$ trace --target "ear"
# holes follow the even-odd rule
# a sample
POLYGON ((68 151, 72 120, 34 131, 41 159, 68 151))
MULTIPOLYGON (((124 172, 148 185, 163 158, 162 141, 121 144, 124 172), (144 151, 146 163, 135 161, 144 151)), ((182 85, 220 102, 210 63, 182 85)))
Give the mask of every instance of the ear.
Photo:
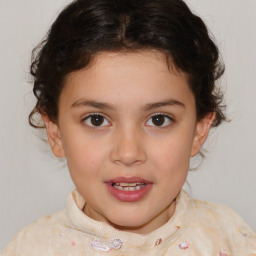
POLYGON ((212 113, 207 114, 204 118, 198 121, 196 126, 195 131, 192 148, 191 154, 191 158, 199 153, 202 146, 206 140, 207 137, 212 124, 215 119, 215 112, 210 112, 212 113))
POLYGON ((58 125, 54 122, 49 119, 47 115, 42 115, 42 118, 46 127, 48 140, 53 153, 55 156, 60 158, 65 157, 65 154, 63 148, 62 142, 58 125))

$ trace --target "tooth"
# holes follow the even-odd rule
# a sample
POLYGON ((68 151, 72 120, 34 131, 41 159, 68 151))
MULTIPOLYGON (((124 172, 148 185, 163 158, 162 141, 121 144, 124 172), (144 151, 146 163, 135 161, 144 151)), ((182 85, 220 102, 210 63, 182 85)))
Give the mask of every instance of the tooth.
POLYGON ((139 182, 135 183, 112 183, 112 186, 119 190, 124 191, 133 191, 137 190, 136 191, 141 189, 147 185, 147 184, 139 182))
POLYGON ((119 190, 124 190, 123 187, 114 185, 115 188, 119 190))
POLYGON ((129 186, 129 184, 127 183, 120 183, 120 186, 125 187, 129 186))

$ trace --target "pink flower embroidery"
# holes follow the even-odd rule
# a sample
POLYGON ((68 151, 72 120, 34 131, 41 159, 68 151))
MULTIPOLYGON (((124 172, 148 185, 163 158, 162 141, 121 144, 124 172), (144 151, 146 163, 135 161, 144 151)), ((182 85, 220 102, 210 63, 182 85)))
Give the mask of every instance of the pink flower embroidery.
POLYGON ((98 250, 105 252, 108 252, 112 250, 113 249, 117 250, 121 248, 123 243, 122 242, 120 239, 115 239, 113 240, 109 243, 100 241, 100 240, 95 238, 89 242, 90 245, 93 249, 98 250))
POLYGON ((155 246, 159 246, 162 242, 162 238, 158 238, 156 242, 155 241, 155 246))
POLYGON ((189 247, 189 243, 186 241, 183 242, 177 246, 181 249, 187 249, 189 247))
POLYGON ((109 252, 111 249, 108 245, 99 240, 95 238, 96 239, 94 239, 88 243, 91 245, 92 249, 93 248, 97 250, 105 252, 109 252))
POLYGON ((219 256, 229 256, 230 254, 230 252, 228 250, 224 249, 225 250, 221 250, 219 253, 219 256))
POLYGON ((110 246, 114 249, 120 249, 122 246, 122 241, 119 239, 115 239, 111 241, 110 246))

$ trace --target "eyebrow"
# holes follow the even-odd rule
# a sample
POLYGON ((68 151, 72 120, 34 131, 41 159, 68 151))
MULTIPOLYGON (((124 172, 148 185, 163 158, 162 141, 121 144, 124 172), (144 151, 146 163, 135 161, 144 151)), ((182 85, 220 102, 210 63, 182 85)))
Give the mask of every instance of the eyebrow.
MULTIPOLYGON (((101 109, 113 110, 115 107, 111 104, 96 101, 92 100, 81 99, 76 101, 70 106, 73 108, 79 107, 83 107, 87 106, 96 108, 101 109)), ((142 110, 147 111, 165 106, 176 106, 185 108, 185 104, 181 102, 174 99, 168 99, 168 100, 157 102, 146 104, 142 109, 142 110)))
POLYGON ((88 106, 100 109, 115 109, 113 108, 115 107, 110 104, 105 103, 92 100, 81 99, 76 101, 70 106, 73 107, 81 107, 88 106))
POLYGON ((165 106, 177 106, 185 108, 185 104, 177 100, 173 99, 169 99, 164 101, 152 103, 146 104, 145 108, 144 106, 143 109, 144 111, 148 111, 153 109, 165 106))

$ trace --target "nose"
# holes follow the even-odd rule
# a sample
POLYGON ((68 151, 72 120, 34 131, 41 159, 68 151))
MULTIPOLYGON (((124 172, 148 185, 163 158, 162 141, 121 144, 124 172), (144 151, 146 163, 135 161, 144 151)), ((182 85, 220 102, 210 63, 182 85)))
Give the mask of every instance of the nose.
POLYGON ((129 129, 129 130, 119 132, 114 136, 113 141, 111 153, 110 155, 111 161, 117 164, 123 165, 128 167, 141 164, 145 162, 147 158, 147 156, 145 148, 145 144, 143 140, 143 135, 138 132, 134 131, 136 130, 129 129))

